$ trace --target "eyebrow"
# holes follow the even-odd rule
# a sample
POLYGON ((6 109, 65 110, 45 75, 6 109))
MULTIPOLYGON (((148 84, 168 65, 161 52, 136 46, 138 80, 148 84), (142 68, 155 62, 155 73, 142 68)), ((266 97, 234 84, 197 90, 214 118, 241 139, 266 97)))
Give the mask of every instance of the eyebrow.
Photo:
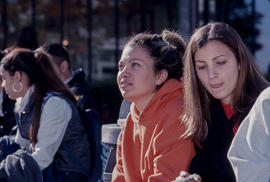
MULTIPOLYGON (((127 60, 129 63, 136 60, 138 61, 145 62, 144 60, 137 58, 134 58, 127 60)), ((119 62, 124 62, 120 60, 119 62)))
MULTIPOLYGON (((218 59, 218 58, 223 56, 227 57, 229 56, 223 55, 219 55, 217 56, 212 59, 213 61, 217 59, 218 59)), ((204 62, 206 61, 200 60, 195 60, 195 62, 204 62)))
POLYGON ((215 60, 218 59, 218 58, 223 56, 227 57, 229 56, 224 55, 220 55, 215 57, 211 60, 215 60))
POLYGON ((144 60, 137 58, 131 58, 133 59, 129 59, 128 62, 131 62, 135 60, 139 61, 144 62, 144 60))

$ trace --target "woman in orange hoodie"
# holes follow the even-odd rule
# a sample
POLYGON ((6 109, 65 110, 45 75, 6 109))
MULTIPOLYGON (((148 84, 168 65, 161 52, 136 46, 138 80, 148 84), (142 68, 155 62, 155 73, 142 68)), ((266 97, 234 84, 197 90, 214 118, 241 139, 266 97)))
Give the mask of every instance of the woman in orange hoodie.
POLYGON ((160 34, 155 34, 141 33, 131 38, 125 46, 119 64, 119 69, 117 79, 118 85, 123 97, 131 101, 130 111, 125 124, 119 136, 118 141, 116 161, 116 165, 113 171, 112 181, 126 181, 130 182, 145 181, 171 181, 175 179, 181 170, 187 170, 192 159, 195 153, 194 146, 190 138, 183 138, 182 135, 185 131, 185 127, 180 120, 183 110, 183 83, 180 79, 182 76, 182 59, 185 49, 185 43, 181 36, 176 33, 169 31, 164 31, 160 34))

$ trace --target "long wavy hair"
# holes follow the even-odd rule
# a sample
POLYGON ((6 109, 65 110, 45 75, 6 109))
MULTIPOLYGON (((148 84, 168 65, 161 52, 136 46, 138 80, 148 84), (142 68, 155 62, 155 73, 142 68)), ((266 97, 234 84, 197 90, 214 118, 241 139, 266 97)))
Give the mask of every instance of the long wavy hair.
POLYGON ((208 92, 204 87, 198 78, 195 68, 194 56, 197 51, 209 42, 214 40, 219 41, 226 45, 231 50, 235 56, 238 64, 240 68, 239 75, 236 85, 238 86, 233 90, 232 105, 236 116, 240 116, 247 108, 250 104, 254 102, 262 90, 269 86, 269 84, 265 79, 259 70, 252 55, 237 32, 227 24, 219 22, 213 22, 215 23, 210 23, 196 30, 195 31, 190 38, 184 58, 184 78, 185 108, 185 113, 182 119, 186 123, 187 129, 184 135, 193 137, 193 141, 198 145, 206 138, 208 131, 207 120, 210 120, 210 106, 214 98, 208 92))

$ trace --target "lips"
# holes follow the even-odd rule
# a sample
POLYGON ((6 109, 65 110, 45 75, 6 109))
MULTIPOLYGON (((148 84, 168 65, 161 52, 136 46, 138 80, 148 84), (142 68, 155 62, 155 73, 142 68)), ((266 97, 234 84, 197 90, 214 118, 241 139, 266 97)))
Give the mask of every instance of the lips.
POLYGON ((132 83, 128 81, 124 80, 122 81, 120 81, 119 85, 121 89, 127 88, 127 87, 132 85, 132 83))
POLYGON ((210 87, 213 89, 217 89, 223 86, 223 83, 218 83, 216 84, 210 84, 210 87))

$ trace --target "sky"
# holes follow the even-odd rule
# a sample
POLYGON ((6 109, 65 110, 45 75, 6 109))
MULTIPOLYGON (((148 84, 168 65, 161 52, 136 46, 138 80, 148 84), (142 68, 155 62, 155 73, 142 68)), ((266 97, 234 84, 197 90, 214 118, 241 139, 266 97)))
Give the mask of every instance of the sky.
POLYGON ((267 73, 269 64, 270 64, 270 1, 268 0, 256 0, 256 10, 261 13, 263 14, 263 16, 261 20, 261 23, 257 25, 261 32, 260 31, 260 35, 258 39, 259 43, 261 43, 263 47, 263 48, 256 52, 255 56, 256 60, 257 63, 260 69, 263 73, 267 73))

